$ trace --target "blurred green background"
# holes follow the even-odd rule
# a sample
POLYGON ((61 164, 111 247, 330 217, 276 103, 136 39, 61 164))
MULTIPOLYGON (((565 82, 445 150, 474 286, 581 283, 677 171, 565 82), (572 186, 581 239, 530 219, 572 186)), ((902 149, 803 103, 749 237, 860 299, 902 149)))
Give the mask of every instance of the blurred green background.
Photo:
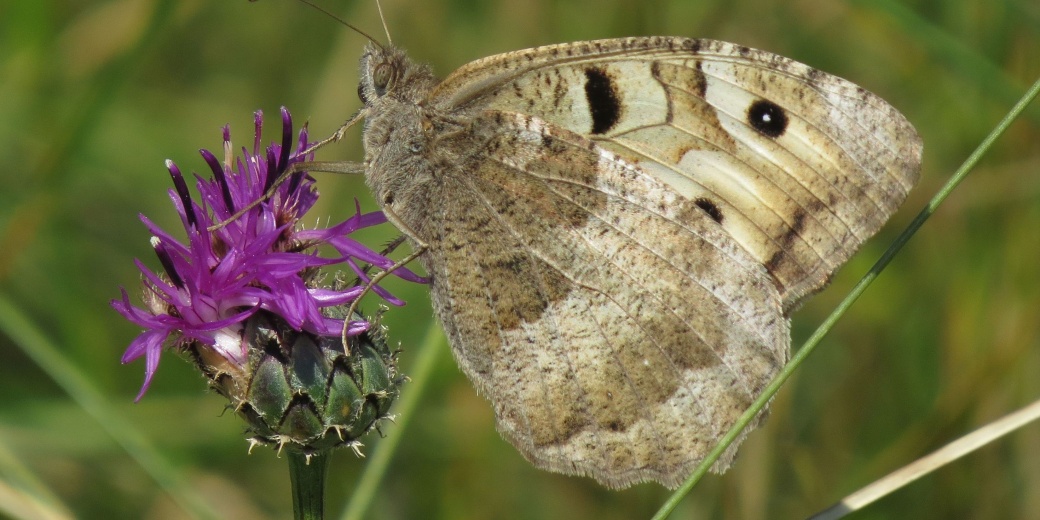
MULTIPOLYGON (((158 268, 137 214, 143 212, 169 229, 180 228, 165 193, 170 182, 162 161, 170 157, 185 170, 207 170, 196 149, 220 149, 220 127, 229 122, 238 145, 250 143, 254 109, 273 117, 284 104, 319 137, 330 134, 358 108, 356 64, 364 39, 294 0, 64 0, 0 2, 0 224, 0 506, 8 512, 23 506, 79 518, 190 518, 86 410, 84 395, 73 399, 56 382, 38 347, 48 342, 105 397, 106 402, 223 518, 286 518, 292 514, 285 459, 264 448, 247 455, 241 424, 182 359, 164 357, 152 388, 139 405, 131 403, 143 377, 143 362, 120 366, 120 354, 138 331, 107 306, 121 285, 136 291, 135 256, 158 268)), ((729 474, 707 477, 686 499, 674 518, 799 518, 809 514, 968 431, 1040 398, 1040 107, 1034 104, 829 336, 777 398, 766 426, 749 437, 729 474)), ((535 45, 594 38, 659 34, 724 39, 776 52, 852 80, 892 102, 917 126, 926 144, 923 180, 901 212, 792 320, 796 348, 1040 73, 1040 5, 1036 1, 632 0, 566 1, 384 0, 383 7, 394 41, 443 75, 472 59, 535 45)), ((557 476, 531 468, 495 431, 491 409, 455 367, 445 344, 439 342, 436 369, 366 518, 649 518, 669 493, 653 483, 613 493, 587 479, 557 476)), ((853 518, 1036 518, 1040 513, 1040 425, 1033 424, 881 501, 853 518)), ((387 315, 392 340, 401 342, 406 374, 431 324, 431 309, 421 286, 390 284, 410 304, 387 315)), ((324 196, 314 214, 345 218, 355 196, 374 209, 360 179, 324 175, 318 185, 324 196)), ((341 451, 333 462, 327 506, 332 519, 342 512, 367 461, 341 451)), ((373 1, 321 3, 381 40, 383 33, 373 1)), ((318 156, 324 160, 361 158, 357 132, 318 156)), ((375 245, 395 235, 386 225, 367 239, 375 245)), ((375 435, 365 440, 369 451, 380 443, 375 435)))

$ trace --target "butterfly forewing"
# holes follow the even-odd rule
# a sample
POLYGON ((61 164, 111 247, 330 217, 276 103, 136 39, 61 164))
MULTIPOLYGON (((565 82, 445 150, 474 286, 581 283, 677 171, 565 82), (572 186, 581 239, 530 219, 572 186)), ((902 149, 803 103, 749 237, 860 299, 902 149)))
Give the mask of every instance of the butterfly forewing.
POLYGON ((922 146, 916 132, 900 113, 878 97, 846 81, 774 54, 716 41, 673 38, 631 38, 545 47, 488 58, 461 68, 438 87, 431 99, 477 108, 515 111, 540 116, 550 123, 581 133, 647 171, 711 213, 734 238, 768 268, 781 286, 786 309, 793 308, 802 297, 817 290, 866 238, 874 234, 905 198, 917 178, 922 146))

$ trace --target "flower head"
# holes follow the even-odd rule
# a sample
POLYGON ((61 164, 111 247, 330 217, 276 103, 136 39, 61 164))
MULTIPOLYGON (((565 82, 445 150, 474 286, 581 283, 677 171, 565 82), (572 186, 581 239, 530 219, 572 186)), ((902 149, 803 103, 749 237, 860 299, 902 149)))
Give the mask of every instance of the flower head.
MULTIPOLYGON (((292 164, 309 160, 306 127, 300 132, 293 152, 292 122, 288 110, 282 109, 282 141, 261 150, 262 113, 256 112, 252 151, 243 148, 241 157, 232 157, 229 127, 224 127, 224 162, 205 149, 200 152, 212 171, 212 180, 195 175, 200 199, 193 199, 180 169, 170 161, 166 162, 175 186, 168 192, 184 228, 187 239, 182 242, 141 214, 141 220, 152 234, 151 243, 164 271, 157 275, 138 260, 136 264, 143 274, 143 308, 132 305, 126 290, 111 305, 128 320, 146 329, 132 341, 122 358, 123 364, 145 356, 145 380, 136 399, 140 400, 152 381, 164 346, 196 348, 195 353, 221 364, 226 373, 246 367, 249 353, 244 322, 259 311, 272 315, 291 329, 319 337, 339 337, 346 326, 346 336, 356 336, 371 327, 367 320, 344 321, 322 310, 350 303, 360 296, 363 287, 321 287, 320 268, 345 262, 364 283, 369 279, 360 264, 386 269, 395 262, 348 236, 355 231, 387 221, 382 212, 363 213, 355 200, 356 215, 332 227, 308 230, 300 228, 299 221, 318 199, 313 177, 302 171, 270 190, 292 164), (337 254, 330 257, 318 254, 318 246, 329 245, 337 254), (247 212, 228 222, 239 210, 251 206, 247 212), (210 232, 213 225, 227 222, 210 232)), ((404 304, 377 285, 371 289, 393 305, 404 304)), ((404 268, 393 272, 403 279, 420 282, 425 280, 404 268)))

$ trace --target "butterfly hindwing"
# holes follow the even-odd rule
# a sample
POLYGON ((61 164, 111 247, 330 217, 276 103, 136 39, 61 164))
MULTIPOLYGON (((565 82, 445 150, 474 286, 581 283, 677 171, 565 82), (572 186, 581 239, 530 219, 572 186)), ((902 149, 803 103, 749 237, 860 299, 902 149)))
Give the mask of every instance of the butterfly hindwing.
POLYGON ((537 465, 566 473, 587 474, 615 488, 652 478, 673 487, 701 460, 786 361, 788 331, 777 291, 763 267, 727 236, 700 207, 675 195, 668 187, 584 137, 519 113, 488 112, 472 124, 479 149, 455 171, 443 172, 443 189, 455 193, 453 203, 441 205, 432 220, 441 224, 439 243, 428 252, 435 302, 461 366, 495 405, 500 431, 537 465))

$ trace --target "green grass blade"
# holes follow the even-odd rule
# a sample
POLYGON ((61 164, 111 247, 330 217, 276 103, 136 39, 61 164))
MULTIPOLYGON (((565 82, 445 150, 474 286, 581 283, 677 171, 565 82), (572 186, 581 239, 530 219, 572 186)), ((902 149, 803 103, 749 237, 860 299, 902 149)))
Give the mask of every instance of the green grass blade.
POLYGON ((9 337, 81 407, 100 424, 117 443, 143 468, 172 499, 186 511, 198 518, 214 519, 221 518, 209 503, 184 483, 178 472, 145 438, 133 425, 128 422, 108 403, 106 399, 80 371, 62 355, 60 351, 25 314, 4 296, 0 294, 0 330, 9 337))
POLYGON ((951 463, 956 461, 981 448, 989 445, 1012 432, 1040 419, 1040 399, 1023 408, 1005 416, 951 442, 938 450, 918 459, 847 496, 839 502, 812 516, 809 520, 836 520, 867 507, 876 501, 951 463))
MULTIPOLYGON (((874 10, 886 12, 905 28, 904 33, 912 36, 940 60, 959 72, 959 76, 970 83, 976 83, 981 90, 992 94, 1002 103, 1011 103, 1017 99, 1024 84, 1018 81, 1000 66, 974 48, 968 45, 945 29, 938 26, 902 3, 894 0, 856 0, 852 3, 874 10)), ((1040 107, 1029 107, 1024 114, 1034 121, 1040 122, 1040 107)))
POLYGON ((438 322, 432 321, 419 350, 419 354, 409 375, 411 382, 402 388, 402 396, 395 412, 398 417, 395 427, 389 428, 385 438, 380 441, 364 470, 356 488, 341 517, 344 520, 359 520, 366 517, 366 513, 386 472, 395 452, 418 405, 424 395, 438 358, 446 351, 443 333, 438 322))
POLYGON ((780 373, 766 388, 764 392, 741 417, 735 425, 695 471, 665 502, 652 519, 659 520, 666 518, 692 489, 718 458, 774 396, 782 385, 812 352, 823 338, 910 239, 968 174, 995 142, 1026 109, 1040 91, 1040 79, 1038 79, 958 169, 942 188, 934 195, 930 201, 841 302, 806 341, 780 373))

